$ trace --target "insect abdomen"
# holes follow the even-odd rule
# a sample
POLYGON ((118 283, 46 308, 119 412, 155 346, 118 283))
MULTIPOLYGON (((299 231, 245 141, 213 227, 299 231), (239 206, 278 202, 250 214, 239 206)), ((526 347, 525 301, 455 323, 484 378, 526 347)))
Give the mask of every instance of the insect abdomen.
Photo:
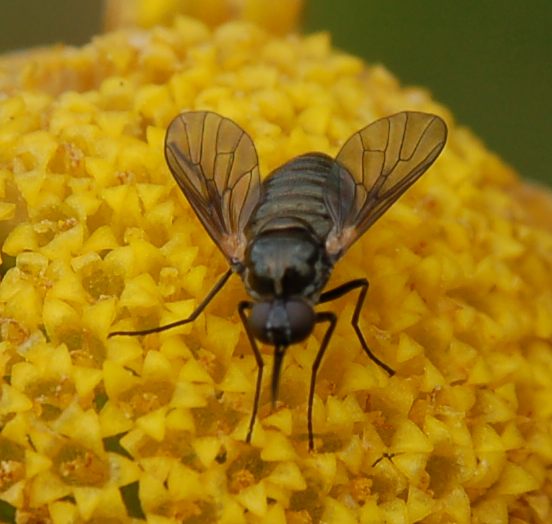
POLYGON ((334 163, 333 159, 326 155, 317 152, 297 157, 282 166, 270 174, 263 182, 263 197, 253 214, 248 227, 249 238, 273 228, 296 227, 310 227, 321 241, 325 239, 332 226, 332 222, 327 210, 324 200, 324 193, 327 189, 327 178, 334 163))

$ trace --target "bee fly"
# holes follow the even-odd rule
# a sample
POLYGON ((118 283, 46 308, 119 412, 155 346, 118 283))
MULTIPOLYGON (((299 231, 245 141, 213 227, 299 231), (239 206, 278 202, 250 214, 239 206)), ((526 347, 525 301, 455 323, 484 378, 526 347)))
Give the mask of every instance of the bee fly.
POLYGON ((235 272, 239 274, 252 301, 240 301, 237 309, 253 351, 258 367, 253 408, 246 439, 250 441, 258 409, 264 362, 256 341, 275 346, 271 383, 272 403, 277 399, 279 379, 283 358, 289 345, 300 342, 310 335, 316 323, 327 325, 320 347, 312 365, 308 405, 309 449, 313 449, 312 409, 316 376, 337 321, 336 313, 328 311, 315 312, 314 306, 334 300, 356 289, 360 290, 352 318, 352 324, 363 350, 372 361, 392 376, 393 370, 375 356, 368 346, 359 327, 359 317, 369 285, 366 278, 352 280, 323 292, 334 265, 346 251, 433 163, 445 145, 448 130, 443 120, 435 115, 418 112, 403 112, 378 120, 355 133, 345 143, 335 159, 323 153, 307 153, 292 159, 274 171, 261 183, 255 146, 247 133, 231 120, 212 112, 198 111, 181 113, 169 124, 165 141, 165 155, 170 171, 208 233, 229 261, 229 268, 188 318, 155 328, 137 331, 115 331, 109 335, 143 335, 159 332, 194 321, 235 272))

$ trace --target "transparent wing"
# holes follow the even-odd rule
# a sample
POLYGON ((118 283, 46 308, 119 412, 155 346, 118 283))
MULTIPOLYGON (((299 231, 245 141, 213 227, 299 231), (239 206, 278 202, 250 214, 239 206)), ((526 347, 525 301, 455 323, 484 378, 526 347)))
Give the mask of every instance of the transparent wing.
POLYGON ((326 250, 336 259, 375 222, 434 162, 445 145, 447 134, 447 127, 443 120, 435 115, 418 112, 402 112, 379 120, 358 131, 345 143, 335 159, 334 176, 328 178, 328 186, 325 195, 325 203, 335 225, 326 239, 326 250))
POLYGON ((251 138, 239 126, 229 119, 212 112, 200 111, 182 113, 173 120, 168 128, 165 140, 165 155, 167 163, 176 181, 211 237, 232 263, 241 262, 244 256, 245 244, 244 229, 260 197, 260 180, 257 153, 251 138))

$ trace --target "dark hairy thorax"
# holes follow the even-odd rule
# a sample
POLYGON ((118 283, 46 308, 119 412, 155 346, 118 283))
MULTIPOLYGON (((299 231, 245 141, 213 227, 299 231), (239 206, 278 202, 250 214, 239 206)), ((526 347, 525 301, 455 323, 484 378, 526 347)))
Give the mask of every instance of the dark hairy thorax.
POLYGON ((327 280, 332 266, 325 252, 325 240, 333 225, 324 200, 324 194, 328 189, 328 176, 335 161, 324 154, 308 154, 296 158, 277 169, 263 182, 262 197, 250 220, 246 232, 248 246, 245 257, 244 281, 250 294, 258 300, 265 298, 301 296, 314 304, 327 280))

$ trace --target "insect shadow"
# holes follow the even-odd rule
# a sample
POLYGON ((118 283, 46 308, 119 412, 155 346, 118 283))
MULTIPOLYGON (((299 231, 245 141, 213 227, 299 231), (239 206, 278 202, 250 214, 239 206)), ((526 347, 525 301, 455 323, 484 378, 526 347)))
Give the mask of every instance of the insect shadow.
POLYGON ((310 335, 316 323, 328 325, 312 366, 308 402, 308 427, 309 449, 314 449, 312 413, 316 376, 337 322, 336 313, 329 311, 315 311, 314 306, 332 301, 354 290, 359 290, 351 324, 366 355, 390 375, 395 372, 371 351, 359 327, 359 318, 369 285, 367 278, 355 279, 323 292, 335 264, 347 250, 434 162, 445 145, 448 130, 443 120, 435 115, 418 112, 402 112, 376 121, 353 134, 345 143, 335 158, 319 152, 303 154, 282 165, 261 182, 256 149, 249 135, 231 120, 213 112, 195 111, 180 114, 169 124, 165 141, 165 157, 171 173, 210 236, 227 258, 230 266, 188 318, 155 328, 135 331, 114 331, 109 336, 127 335, 135 336, 161 332, 194 321, 235 272, 240 276, 252 300, 239 302, 237 309, 255 357, 258 369, 252 413, 246 439, 250 442, 258 410, 264 363, 257 341, 274 346, 274 355, 271 384, 272 402, 276 402, 283 358, 289 345, 300 342, 310 335))

